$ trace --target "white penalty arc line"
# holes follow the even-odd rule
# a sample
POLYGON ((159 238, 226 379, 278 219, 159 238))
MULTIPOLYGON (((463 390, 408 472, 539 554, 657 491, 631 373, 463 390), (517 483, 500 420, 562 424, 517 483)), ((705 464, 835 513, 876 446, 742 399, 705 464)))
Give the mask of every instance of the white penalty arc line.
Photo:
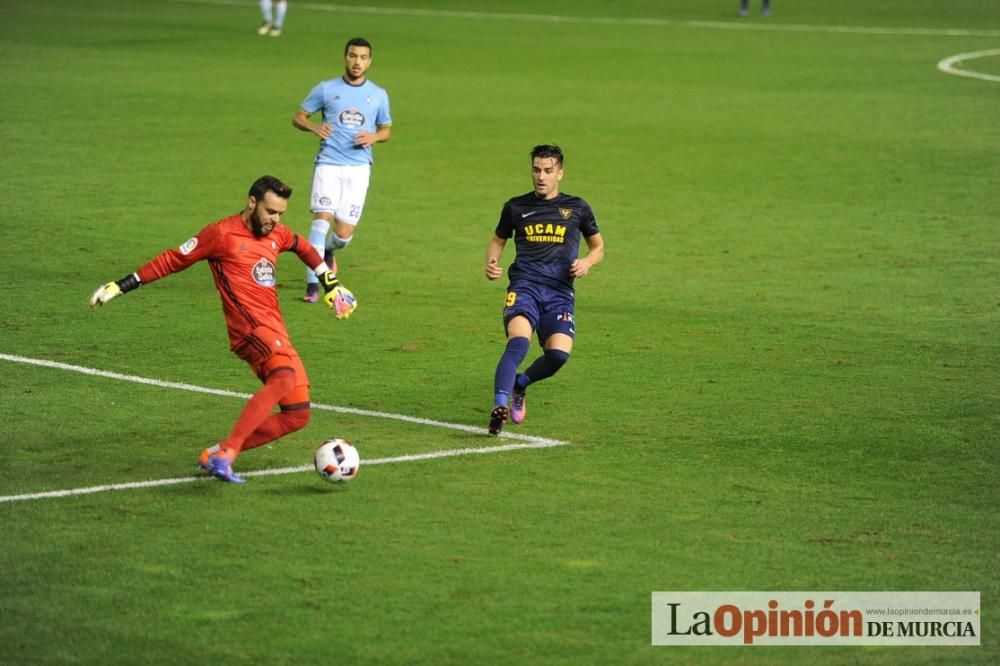
MULTIPOLYGON (((103 485, 55 491, 50 491, 8 496, 0 496, 0 503, 67 497, 121 490, 149 488, 206 481, 216 481, 212 476, 192 476, 186 477, 103 485)), ((510 444, 478 448, 467 448, 436 451, 427 453, 372 459, 363 459, 363 466, 409 462, 441 458, 498 453, 526 449, 532 449, 561 446, 568 443, 555 440, 546 440, 532 443, 510 444)), ((244 477, 255 477, 274 476, 305 472, 313 470, 313 466, 303 465, 298 466, 246 472, 240 474, 244 477)))
POLYGON ((954 65, 963 61, 1000 55, 1000 49, 987 50, 960 54, 951 56, 940 61, 937 65, 938 70, 948 74, 996 82, 1000 82, 1000 75, 994 75, 957 68, 954 65))
MULTIPOLYGON (((345 13, 443 18, 502 20, 553 23, 696 28, 710 29, 853 34, 884 35, 949 36, 980 36, 995 37, 1000 36, 1000 30, 868 27, 864 26, 811 25, 770 23, 750 23, 746 21, 717 21, 616 17, 589 17, 474 11, 424 9, 414 8, 338 5, 295 2, 295 9, 345 13)), ((258 4, 237 0, 171 0, 191 4, 247 7, 258 4)))
MULTIPOLYGON (((42 359, 0 353, 0 360, 79 373, 87 375, 197 393, 246 399, 251 398, 251 394, 118 373, 42 359)), ((406 462, 458 456, 494 453, 524 449, 548 448, 569 445, 568 441, 507 432, 502 432, 500 438, 523 441, 523 443, 483 447, 456 449, 376 459, 364 459, 366 465, 406 462)), ((313 403, 311 408, 367 417, 385 419, 477 434, 486 434, 484 428, 398 414, 318 403, 313 403)), ((201 480, 202 476, 105 485, 84 488, 0 497, 0 503, 23 500, 59 497, 115 490, 173 485, 201 480)), ((265 476, 293 473, 313 469, 308 466, 246 472, 243 476, 265 476)))

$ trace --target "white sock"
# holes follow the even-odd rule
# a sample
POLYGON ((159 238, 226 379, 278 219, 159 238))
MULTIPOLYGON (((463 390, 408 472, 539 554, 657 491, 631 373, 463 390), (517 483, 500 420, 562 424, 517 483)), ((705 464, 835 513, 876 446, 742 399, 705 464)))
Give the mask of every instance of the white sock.
POLYGON ((260 6, 264 22, 272 23, 272 0, 260 0, 260 6))
POLYGON ((330 249, 336 250, 345 248, 350 243, 353 238, 353 235, 345 239, 341 237, 335 232, 332 232, 329 236, 326 246, 330 249))
POLYGON ((278 29, 281 29, 287 9, 287 0, 278 0, 276 4, 276 11, 273 26, 278 29))
MULTIPOLYGON (((321 257, 324 255, 327 234, 330 228, 330 223, 324 219, 318 218, 313 220, 311 229, 308 238, 309 242, 321 257)), ((307 269, 307 284, 318 284, 318 279, 312 270, 307 269)))

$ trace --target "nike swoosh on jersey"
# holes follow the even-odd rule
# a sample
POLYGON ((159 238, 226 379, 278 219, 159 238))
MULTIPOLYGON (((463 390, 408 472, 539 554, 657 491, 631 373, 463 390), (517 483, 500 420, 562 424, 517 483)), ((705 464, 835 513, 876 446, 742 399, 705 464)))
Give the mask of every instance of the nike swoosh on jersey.
POLYGON ((529 211, 521 214, 522 219, 526 218, 538 212, 539 211, 529 211))

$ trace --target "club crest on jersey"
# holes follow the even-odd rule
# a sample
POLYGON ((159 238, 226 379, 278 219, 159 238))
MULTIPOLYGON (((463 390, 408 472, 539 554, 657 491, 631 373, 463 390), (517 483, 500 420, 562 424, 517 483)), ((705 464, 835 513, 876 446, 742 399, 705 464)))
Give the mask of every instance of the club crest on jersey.
POLYGON ((572 214, 572 209, 563 208, 559 208, 559 213, 563 220, 569 220, 572 214))
POLYGON ((275 284, 275 267, 270 261, 265 258, 261 258, 252 268, 253 279, 260 285, 266 287, 273 287, 275 284))
POLYGON ((339 119, 340 123, 348 127, 360 127, 364 125, 365 119, 364 115, 354 107, 341 112, 339 115, 339 119))
POLYGON ((183 255, 187 255, 191 252, 197 247, 198 243, 197 237, 193 237, 182 244, 179 248, 180 253, 183 255))

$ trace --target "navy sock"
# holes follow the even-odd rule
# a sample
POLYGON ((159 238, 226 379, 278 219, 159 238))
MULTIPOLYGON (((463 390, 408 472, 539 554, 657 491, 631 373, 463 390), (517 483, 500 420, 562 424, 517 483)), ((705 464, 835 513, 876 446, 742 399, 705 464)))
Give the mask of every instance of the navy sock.
POLYGON ((495 394, 495 405, 508 405, 509 395, 512 390, 517 372, 517 368, 526 355, 530 346, 530 339, 523 337, 515 337, 508 340, 504 351, 498 363, 495 374, 494 390, 495 394))
POLYGON ((514 387, 516 391, 524 392, 527 386, 530 382, 529 381, 524 373, 519 373, 516 375, 514 387))
POLYGON ((547 349, 542 356, 538 357, 525 372, 517 377, 518 385, 522 390, 530 384, 547 378, 553 375, 565 364, 569 357, 569 353, 556 349, 547 349))

